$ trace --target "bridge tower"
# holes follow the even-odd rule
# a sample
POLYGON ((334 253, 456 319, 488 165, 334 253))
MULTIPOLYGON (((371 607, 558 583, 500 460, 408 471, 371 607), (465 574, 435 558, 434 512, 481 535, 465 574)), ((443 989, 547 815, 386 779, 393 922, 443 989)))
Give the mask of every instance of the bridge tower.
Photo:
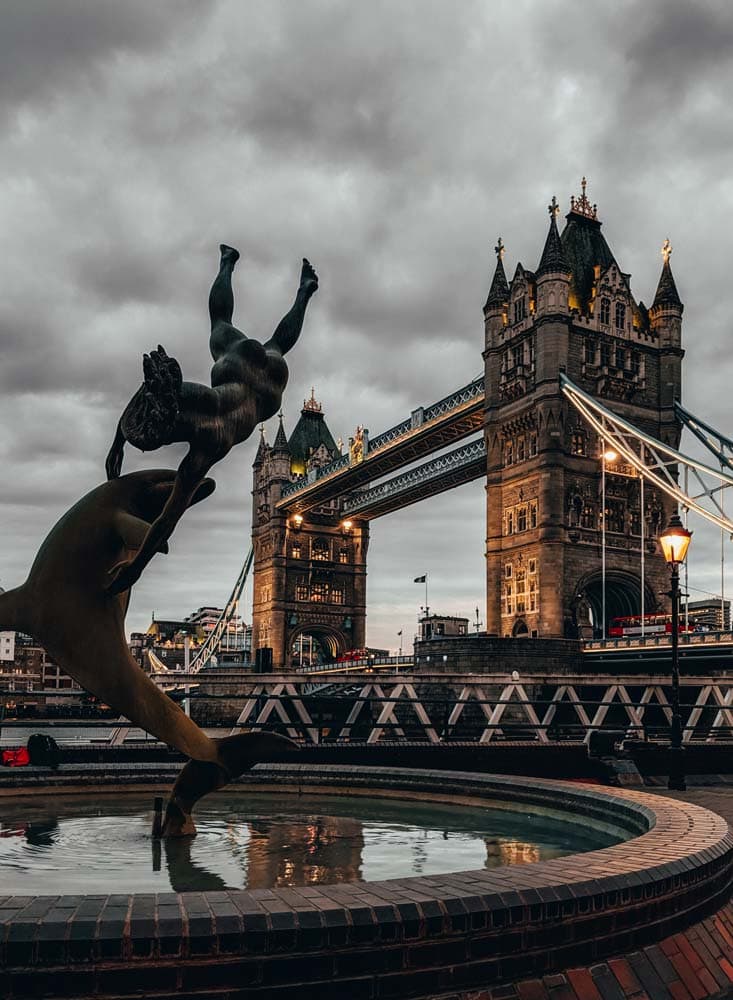
POLYGON ((604 460, 602 443, 562 397, 558 384, 559 371, 643 430, 677 447, 681 431, 672 404, 680 398, 682 305, 670 269, 668 240, 663 249, 663 268, 652 307, 634 299, 628 275, 622 271, 602 233, 596 206, 588 201, 584 177, 581 196, 572 198, 562 233, 557 229, 558 204, 552 199, 549 231, 535 272, 517 264, 511 282, 506 279, 501 238, 496 248, 497 262, 485 307, 485 431, 487 454, 487 630, 501 636, 588 636, 601 633, 604 579, 606 622, 618 615, 638 613, 641 605, 642 518, 644 526, 644 611, 659 609, 670 581, 656 538, 671 511, 669 499, 647 487, 642 512, 640 480, 611 456, 604 460), (605 515, 605 570, 602 574, 602 523, 605 515), (602 504, 605 463, 605 514, 602 504))
POLYGON ((341 651, 365 646, 366 610, 366 562, 369 532, 368 522, 341 520, 338 497, 310 510, 304 515, 288 514, 276 508, 284 485, 314 476, 316 470, 341 454, 326 424, 321 405, 312 392, 289 439, 285 434, 282 418, 272 447, 265 442, 264 430, 253 466, 253 651, 270 648, 274 670, 333 660, 341 651))

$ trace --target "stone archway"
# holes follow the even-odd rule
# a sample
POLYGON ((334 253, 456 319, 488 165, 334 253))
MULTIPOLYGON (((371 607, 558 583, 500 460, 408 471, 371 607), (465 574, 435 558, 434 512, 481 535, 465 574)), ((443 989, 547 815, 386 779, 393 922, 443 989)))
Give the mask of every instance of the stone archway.
MULTIPOLYGON (((616 617, 636 615, 641 614, 641 580, 636 574, 613 569, 606 572, 605 584, 606 598, 606 633, 609 623, 616 617)), ((573 615, 579 631, 582 637, 584 631, 591 630, 593 638, 602 638, 603 594, 603 580, 601 572, 595 571, 580 580, 576 588, 573 611, 573 615)), ((654 592, 647 579, 645 586, 645 614, 657 610, 657 602, 654 592)))
POLYGON ((512 638, 525 638, 529 637, 529 630, 527 624, 523 619, 518 619, 515 623, 512 630, 512 638))
POLYGON ((344 636, 336 630, 318 625, 309 626, 305 625, 294 630, 288 638, 286 669, 317 666, 321 664, 335 661, 340 653, 345 650, 346 644, 344 636))

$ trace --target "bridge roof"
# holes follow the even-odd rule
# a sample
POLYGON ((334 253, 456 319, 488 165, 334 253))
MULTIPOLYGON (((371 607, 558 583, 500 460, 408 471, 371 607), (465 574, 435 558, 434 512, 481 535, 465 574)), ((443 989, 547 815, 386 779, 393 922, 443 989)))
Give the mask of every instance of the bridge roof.
POLYGON ((601 221, 571 210, 566 217, 566 225, 560 237, 564 254, 571 271, 571 286, 577 297, 581 311, 586 311, 590 298, 591 290, 595 280, 594 267, 599 264, 603 270, 612 264, 618 265, 612 252, 601 231, 601 221))

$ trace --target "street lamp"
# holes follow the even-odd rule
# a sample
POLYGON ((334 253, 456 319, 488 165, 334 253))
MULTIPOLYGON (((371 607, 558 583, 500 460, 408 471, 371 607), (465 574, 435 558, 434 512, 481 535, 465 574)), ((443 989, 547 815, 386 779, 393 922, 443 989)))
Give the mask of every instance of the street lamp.
POLYGON ((602 459, 602 605, 601 640, 605 641, 607 628, 606 627, 606 505, 606 465, 615 461, 618 457, 618 453, 603 442, 602 459))
POLYGON ((671 517, 668 526, 659 539, 665 559, 671 570, 671 589, 669 593, 672 603, 672 716, 670 754, 671 755, 668 788, 672 790, 682 790, 686 789, 679 692, 679 565, 684 562, 690 542, 692 532, 684 527, 676 511, 671 517))

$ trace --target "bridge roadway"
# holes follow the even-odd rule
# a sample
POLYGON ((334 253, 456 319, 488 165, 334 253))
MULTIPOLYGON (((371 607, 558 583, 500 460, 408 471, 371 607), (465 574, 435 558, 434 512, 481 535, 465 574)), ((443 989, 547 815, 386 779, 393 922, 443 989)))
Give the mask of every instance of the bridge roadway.
MULTIPOLYGON (((367 442, 366 453, 362 461, 353 464, 348 453, 284 488, 282 498, 277 504, 277 508, 288 513, 303 513, 338 496, 353 493, 394 471, 463 439, 482 429, 484 412, 484 380, 482 376, 431 406, 419 408, 407 419, 367 442)), ((471 478, 477 478, 483 471, 476 462, 471 478)), ((435 492, 439 492, 459 483, 451 482, 435 492)), ((367 517, 366 508, 357 515, 367 517)), ((395 506, 405 506, 404 500, 395 506)))
MULTIPOLYGON (((632 638, 586 642, 582 650, 584 662, 591 668, 601 673, 663 673, 671 669, 671 645, 669 636, 662 637, 632 638)), ((680 672, 697 676, 710 673, 729 673, 733 680, 733 632, 711 632, 707 633, 694 633, 679 636, 680 672)))

